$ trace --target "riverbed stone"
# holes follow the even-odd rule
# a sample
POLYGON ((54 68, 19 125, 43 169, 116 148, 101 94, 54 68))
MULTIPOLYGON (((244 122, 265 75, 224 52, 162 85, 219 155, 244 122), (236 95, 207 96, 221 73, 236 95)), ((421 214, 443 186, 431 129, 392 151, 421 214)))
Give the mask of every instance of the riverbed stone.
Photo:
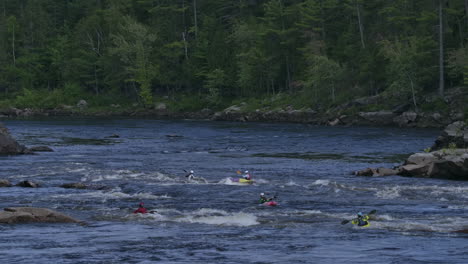
POLYGON ((26 180, 24 181, 22 181, 16 184, 15 186, 29 188, 37 188, 41 186, 39 184, 32 181, 26 180))
POLYGON ((34 147, 30 147, 29 150, 35 152, 53 152, 54 150, 47 146, 32 146, 34 147))
POLYGON ((12 185, 9 180, 4 179, 0 179, 0 187, 11 187, 12 185))
POLYGON ((45 208, 23 207, 11 207, 9 208, 5 208, 4 211, 0 212, 0 223, 7 224, 30 223, 79 223, 79 221, 71 217, 61 213, 45 208))

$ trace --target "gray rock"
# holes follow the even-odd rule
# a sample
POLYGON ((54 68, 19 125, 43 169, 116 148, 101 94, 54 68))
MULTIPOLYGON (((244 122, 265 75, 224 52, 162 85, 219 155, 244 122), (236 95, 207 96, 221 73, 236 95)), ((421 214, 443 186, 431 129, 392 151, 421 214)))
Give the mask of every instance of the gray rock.
POLYGON ((393 117, 393 122, 397 124, 401 127, 403 126, 407 126, 407 125, 415 122, 418 116, 417 113, 410 111, 408 112, 403 112, 401 115, 394 118, 393 117))
POLYGON ((435 142, 431 149, 432 151, 447 148, 452 145, 458 148, 468 148, 468 126, 462 121, 457 121, 447 126, 444 130, 441 136, 438 137, 435 142))
POLYGON ((373 169, 371 168, 367 168, 365 169, 360 171, 356 171, 355 174, 355 175, 360 176, 372 176, 377 172, 373 169))
POLYGON ((155 110, 162 111, 168 110, 167 109, 167 107, 165 103, 157 103, 155 106, 155 110))
POLYGON ((428 164, 411 164, 407 165, 404 165, 400 167, 400 172, 397 174, 404 176, 410 176, 425 177, 430 165, 428 164))
POLYGON ((11 187, 12 185, 10 182, 10 181, 3 179, 1 179, 0 182, 0 187, 11 187))
POLYGON ((88 106, 88 105, 87 101, 86 101, 82 99, 83 100, 79 100, 76 106, 81 109, 87 108, 88 106))
POLYGON ((382 168, 377 168, 376 171, 375 175, 372 176, 390 176, 397 175, 400 171, 397 169, 392 169, 386 168, 380 167, 382 168))
POLYGON ((379 111, 377 112, 360 112, 359 115, 362 118, 370 122, 371 123, 379 125, 389 125, 393 123, 393 119, 396 115, 396 114, 390 111, 379 111))
POLYGON ((340 119, 338 118, 337 118, 333 120, 328 122, 328 125, 331 126, 335 126, 339 124, 340 123, 340 119))
POLYGON ((37 183, 27 180, 20 182, 15 185, 15 186, 29 188, 38 188, 40 185, 37 183))
POLYGON ((54 150, 47 146, 35 146, 28 149, 31 151, 36 152, 53 152, 54 150))
POLYGON ((236 105, 232 105, 234 106, 231 106, 223 110, 224 114, 225 113, 240 112, 241 111, 241 107, 236 105))
POLYGON ((4 211, 0 212, 0 223, 14 224, 23 223, 80 223, 71 217, 61 213, 48 209, 44 208, 22 207, 13 207, 11 208, 5 208, 4 211))
POLYGON ((433 162, 437 160, 438 158, 431 153, 416 153, 407 158, 405 164, 428 164, 433 162))
POLYGON ((22 154, 26 154, 31 153, 26 147, 20 144, 12 137, 11 136, 7 128, 3 126, 4 125, 0 123, 0 155, 9 155, 22 154))
POLYGON ((87 189, 88 187, 88 186, 84 184, 79 182, 80 183, 69 183, 63 184, 59 187, 65 188, 80 189, 87 189))

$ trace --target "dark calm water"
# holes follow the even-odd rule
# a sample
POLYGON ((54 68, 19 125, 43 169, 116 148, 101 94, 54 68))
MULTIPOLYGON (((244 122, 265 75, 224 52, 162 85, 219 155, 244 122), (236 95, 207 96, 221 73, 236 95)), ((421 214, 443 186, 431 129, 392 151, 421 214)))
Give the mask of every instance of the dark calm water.
POLYGON ((409 154, 430 146, 440 131, 432 130, 385 128, 324 127, 292 124, 277 124, 116 119, 112 120, 9 120, 3 121, 17 140, 28 146, 48 145, 56 152, 0 158, 0 177, 15 182, 30 180, 42 183, 42 189, 0 188, 0 207, 24 206, 47 207, 88 222, 88 226, 69 224, 44 224, 0 225, 0 263, 322 263, 468 263, 468 235, 452 232, 468 227, 468 182, 396 177, 372 178, 352 176, 349 172, 367 167, 390 166, 398 164, 409 154), (359 228, 350 224, 340 225, 342 219, 352 219, 357 211, 369 212, 374 209, 378 210, 369 228, 359 228), (237 176, 236 170, 250 170, 256 182, 253 186, 237 185, 228 179, 237 176), (265 207, 256 204, 260 191, 278 196, 279 207, 265 207), (93 189, 83 190, 59 188, 62 183, 81 182, 98 187, 107 186, 104 190, 93 189), (141 200, 147 208, 157 210, 157 214, 139 215, 131 214, 141 200), (191 170, 209 183, 187 182, 184 170, 191 170), (105 138, 115 133, 121 136, 115 139, 105 138))

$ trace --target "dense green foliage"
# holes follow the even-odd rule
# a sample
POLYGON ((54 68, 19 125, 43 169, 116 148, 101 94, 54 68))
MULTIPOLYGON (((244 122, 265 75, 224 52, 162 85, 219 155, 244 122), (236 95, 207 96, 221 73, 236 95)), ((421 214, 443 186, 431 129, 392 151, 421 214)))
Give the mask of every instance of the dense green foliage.
POLYGON ((468 1, 452 0, 257 0, 0 0, 0 105, 11 104, 22 107, 52 108, 62 104, 75 104, 80 99, 85 99, 97 105, 124 104, 151 107, 158 102, 187 102, 173 108, 177 110, 193 110, 204 107, 218 108, 240 100, 250 101, 260 107, 282 103, 300 107, 323 109, 356 97, 380 94, 394 100, 406 100, 418 108, 417 98, 429 93, 436 93, 439 86, 439 2, 443 7, 445 85, 449 87, 468 86, 468 1))

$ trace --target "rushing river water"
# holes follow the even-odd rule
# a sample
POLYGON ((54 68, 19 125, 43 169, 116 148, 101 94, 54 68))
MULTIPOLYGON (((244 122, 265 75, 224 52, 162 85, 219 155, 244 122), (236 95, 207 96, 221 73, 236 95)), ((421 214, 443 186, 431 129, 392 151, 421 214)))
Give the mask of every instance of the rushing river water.
POLYGON ((50 208, 87 222, 87 226, 71 224, 40 224, 0 225, 0 263, 322 263, 468 263, 468 235, 452 231, 468 228, 468 182, 395 177, 370 178, 352 176, 350 172, 368 167, 392 166, 402 162, 404 158, 431 145, 440 131, 415 129, 344 127, 326 127, 292 124, 232 123, 226 122, 137 120, 126 119, 101 120, 8 120, 4 122, 16 139, 27 146, 48 145, 54 152, 0 158, 0 179, 9 179, 13 184, 24 179, 42 183, 42 188, 0 188, 0 207, 29 206, 50 208), (352 219, 358 211, 368 212, 375 209, 377 213, 373 216, 370 227, 360 228, 350 224, 341 225, 342 219, 352 219), (238 177, 236 170, 250 170, 256 183, 252 185, 241 185, 231 182, 228 177, 238 177), (261 192, 277 196, 278 207, 267 207, 256 204, 261 192), (95 188, 85 190, 59 188, 62 183, 83 182, 95 188), (140 201, 158 213, 143 215, 132 214, 140 201), (203 177, 208 183, 187 182, 184 170, 194 170, 197 177, 203 177), (121 138, 106 138, 115 133, 121 138))

